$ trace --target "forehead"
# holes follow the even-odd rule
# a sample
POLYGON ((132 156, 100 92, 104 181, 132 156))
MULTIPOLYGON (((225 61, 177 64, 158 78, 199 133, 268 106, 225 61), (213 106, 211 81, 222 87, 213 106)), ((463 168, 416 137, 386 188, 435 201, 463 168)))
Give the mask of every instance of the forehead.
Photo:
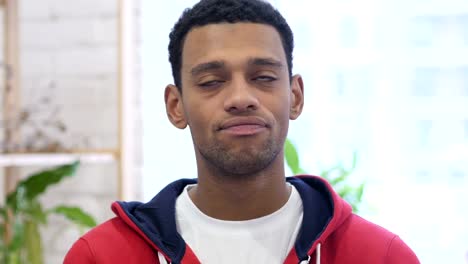
POLYGON ((224 23, 220 24, 211 24, 204 26, 194 28, 187 34, 182 51, 182 71, 187 72, 195 65, 210 61, 223 61, 227 63, 239 63, 244 62, 253 57, 269 57, 285 63, 286 59, 280 35, 274 27, 265 24, 247 23, 224 23))

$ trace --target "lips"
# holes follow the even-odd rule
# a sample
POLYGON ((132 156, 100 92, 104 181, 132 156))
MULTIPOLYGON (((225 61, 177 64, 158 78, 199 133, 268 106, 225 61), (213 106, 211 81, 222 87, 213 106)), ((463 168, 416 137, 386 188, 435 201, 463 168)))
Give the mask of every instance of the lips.
POLYGON ((258 117, 237 117, 235 118, 229 119, 224 122, 220 125, 219 131, 227 133, 232 135, 243 136, 253 135, 261 132, 265 130, 268 126, 266 122, 262 119, 258 117))

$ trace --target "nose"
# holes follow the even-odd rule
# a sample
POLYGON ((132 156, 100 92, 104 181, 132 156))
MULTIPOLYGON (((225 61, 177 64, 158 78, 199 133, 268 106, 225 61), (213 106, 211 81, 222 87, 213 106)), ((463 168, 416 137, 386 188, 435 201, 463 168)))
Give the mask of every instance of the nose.
POLYGON ((259 102, 255 92, 255 88, 250 86, 248 82, 243 79, 239 78, 239 80, 233 80, 230 86, 226 88, 227 90, 224 106, 225 111, 233 114, 237 114, 245 112, 249 112, 257 110, 259 106, 259 102))

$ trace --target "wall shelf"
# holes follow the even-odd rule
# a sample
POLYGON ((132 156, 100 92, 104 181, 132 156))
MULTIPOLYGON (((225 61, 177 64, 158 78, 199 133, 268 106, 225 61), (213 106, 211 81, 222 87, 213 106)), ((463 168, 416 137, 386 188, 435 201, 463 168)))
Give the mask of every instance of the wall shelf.
POLYGON ((118 157, 115 153, 109 152, 100 152, 92 153, 87 153, 16 153, 0 154, 0 167, 19 166, 53 166, 68 163, 79 160, 81 162, 87 164, 103 164, 116 162, 118 157))

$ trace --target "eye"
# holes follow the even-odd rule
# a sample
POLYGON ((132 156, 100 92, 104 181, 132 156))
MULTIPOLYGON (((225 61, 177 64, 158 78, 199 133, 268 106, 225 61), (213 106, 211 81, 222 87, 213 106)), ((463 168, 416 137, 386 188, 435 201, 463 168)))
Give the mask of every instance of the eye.
POLYGON ((264 82, 272 82, 277 80, 277 78, 272 76, 266 75, 261 75, 259 76, 258 76, 252 79, 255 81, 264 82))
POLYGON ((211 80, 209 81, 203 82, 199 84, 200 87, 205 88, 215 87, 225 82, 221 80, 211 80))

